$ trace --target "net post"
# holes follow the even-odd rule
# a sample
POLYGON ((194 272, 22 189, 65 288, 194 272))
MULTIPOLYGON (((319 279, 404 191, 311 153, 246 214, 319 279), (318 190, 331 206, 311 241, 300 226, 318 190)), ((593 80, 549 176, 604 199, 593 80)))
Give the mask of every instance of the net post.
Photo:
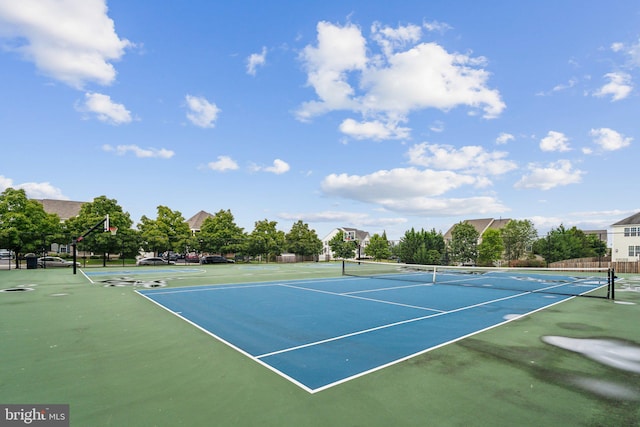
POLYGON ((434 265, 433 271, 432 282, 433 283, 435 284, 436 282, 436 275, 437 267, 434 265))
POLYGON ((610 290, 610 298, 611 300, 615 300, 615 272, 614 268, 610 268, 609 270, 610 274, 610 284, 609 282, 610 290))
POLYGON ((345 273, 345 261, 343 258, 342 263, 342 274, 344 277, 345 273))

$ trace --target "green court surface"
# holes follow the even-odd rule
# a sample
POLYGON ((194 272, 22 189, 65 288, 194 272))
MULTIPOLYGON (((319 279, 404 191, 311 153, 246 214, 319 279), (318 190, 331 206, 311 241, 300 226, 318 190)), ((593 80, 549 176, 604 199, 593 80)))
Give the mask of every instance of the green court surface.
POLYGON ((640 421, 640 276, 620 277, 616 286, 616 301, 578 297, 312 395, 242 354, 135 293, 145 287, 174 287, 333 277, 340 276, 339 264, 308 263, 300 264, 248 264, 155 268, 90 268, 74 274, 68 269, 0 270, 0 404, 69 404, 71 426, 488 426, 638 426, 640 421))

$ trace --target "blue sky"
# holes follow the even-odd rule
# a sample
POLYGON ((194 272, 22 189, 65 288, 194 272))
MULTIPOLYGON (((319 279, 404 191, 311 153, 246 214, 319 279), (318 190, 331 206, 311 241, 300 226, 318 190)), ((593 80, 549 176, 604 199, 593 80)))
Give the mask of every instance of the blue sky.
POLYGON ((30 197, 90 201, 101 194, 116 200, 136 223, 142 215, 155 218, 159 204, 181 212, 186 219, 200 211, 231 210, 238 225, 252 232, 255 221, 269 219, 286 233, 296 220, 307 222, 321 238, 337 226, 355 227, 399 240, 409 228, 443 231, 463 219, 492 218, 531 219, 541 235, 556 226, 602 229, 640 210, 636 187, 640 67, 640 4, 636 1, 333 1, 206 1, 0 0, 0 188, 24 188, 30 197))

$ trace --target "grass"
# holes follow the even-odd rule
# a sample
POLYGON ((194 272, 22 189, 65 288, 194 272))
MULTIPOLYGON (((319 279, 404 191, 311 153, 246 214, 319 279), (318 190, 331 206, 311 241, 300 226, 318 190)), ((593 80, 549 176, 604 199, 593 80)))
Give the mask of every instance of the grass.
MULTIPOLYGON (((640 319, 640 283, 617 289, 618 302, 587 298, 577 298, 316 394, 310 394, 137 295, 131 287, 106 287, 101 283, 90 284, 82 274, 72 275, 68 269, 0 271, 0 290, 21 286, 34 291, 0 292, 0 403, 68 403, 71 407, 71 426, 208 426, 212 425, 263 426, 422 426, 527 425, 640 426, 640 373, 608 367, 581 355, 542 342, 542 337, 552 335, 580 338, 602 338, 623 340, 640 352, 637 330, 640 319), (634 391, 629 398, 614 397, 579 387, 580 379, 590 379, 634 391)), ((338 276, 338 268, 314 263, 290 265, 203 265, 202 272, 174 277, 166 283, 173 286, 338 276)))

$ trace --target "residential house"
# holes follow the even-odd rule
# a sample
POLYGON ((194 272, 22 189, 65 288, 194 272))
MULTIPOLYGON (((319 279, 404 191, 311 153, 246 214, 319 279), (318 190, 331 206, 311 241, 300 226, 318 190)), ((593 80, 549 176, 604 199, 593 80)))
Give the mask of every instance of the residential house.
POLYGON ((329 242, 340 232, 342 232, 357 243, 356 258, 361 258, 365 256, 364 251, 370 240, 370 236, 368 232, 354 228, 340 227, 333 230, 322 239, 323 248, 319 260, 324 261, 335 260, 334 254, 329 245, 329 242))
POLYGON ((627 262, 640 261, 640 212, 639 212, 613 224, 612 227, 612 262, 627 262))
POLYGON ((189 223, 188 224, 191 231, 192 235, 194 235, 201 230, 201 227, 206 218, 214 217, 215 216, 205 211, 201 210, 185 222, 189 223))
MULTIPOLYGON (((57 214, 60 218, 61 222, 64 222, 79 215, 81 208, 86 202, 70 201, 66 200, 44 199, 32 199, 41 203, 45 212, 49 214, 57 214)), ((60 253, 69 253, 72 247, 68 244, 64 244, 52 243, 50 248, 51 252, 60 253)))

